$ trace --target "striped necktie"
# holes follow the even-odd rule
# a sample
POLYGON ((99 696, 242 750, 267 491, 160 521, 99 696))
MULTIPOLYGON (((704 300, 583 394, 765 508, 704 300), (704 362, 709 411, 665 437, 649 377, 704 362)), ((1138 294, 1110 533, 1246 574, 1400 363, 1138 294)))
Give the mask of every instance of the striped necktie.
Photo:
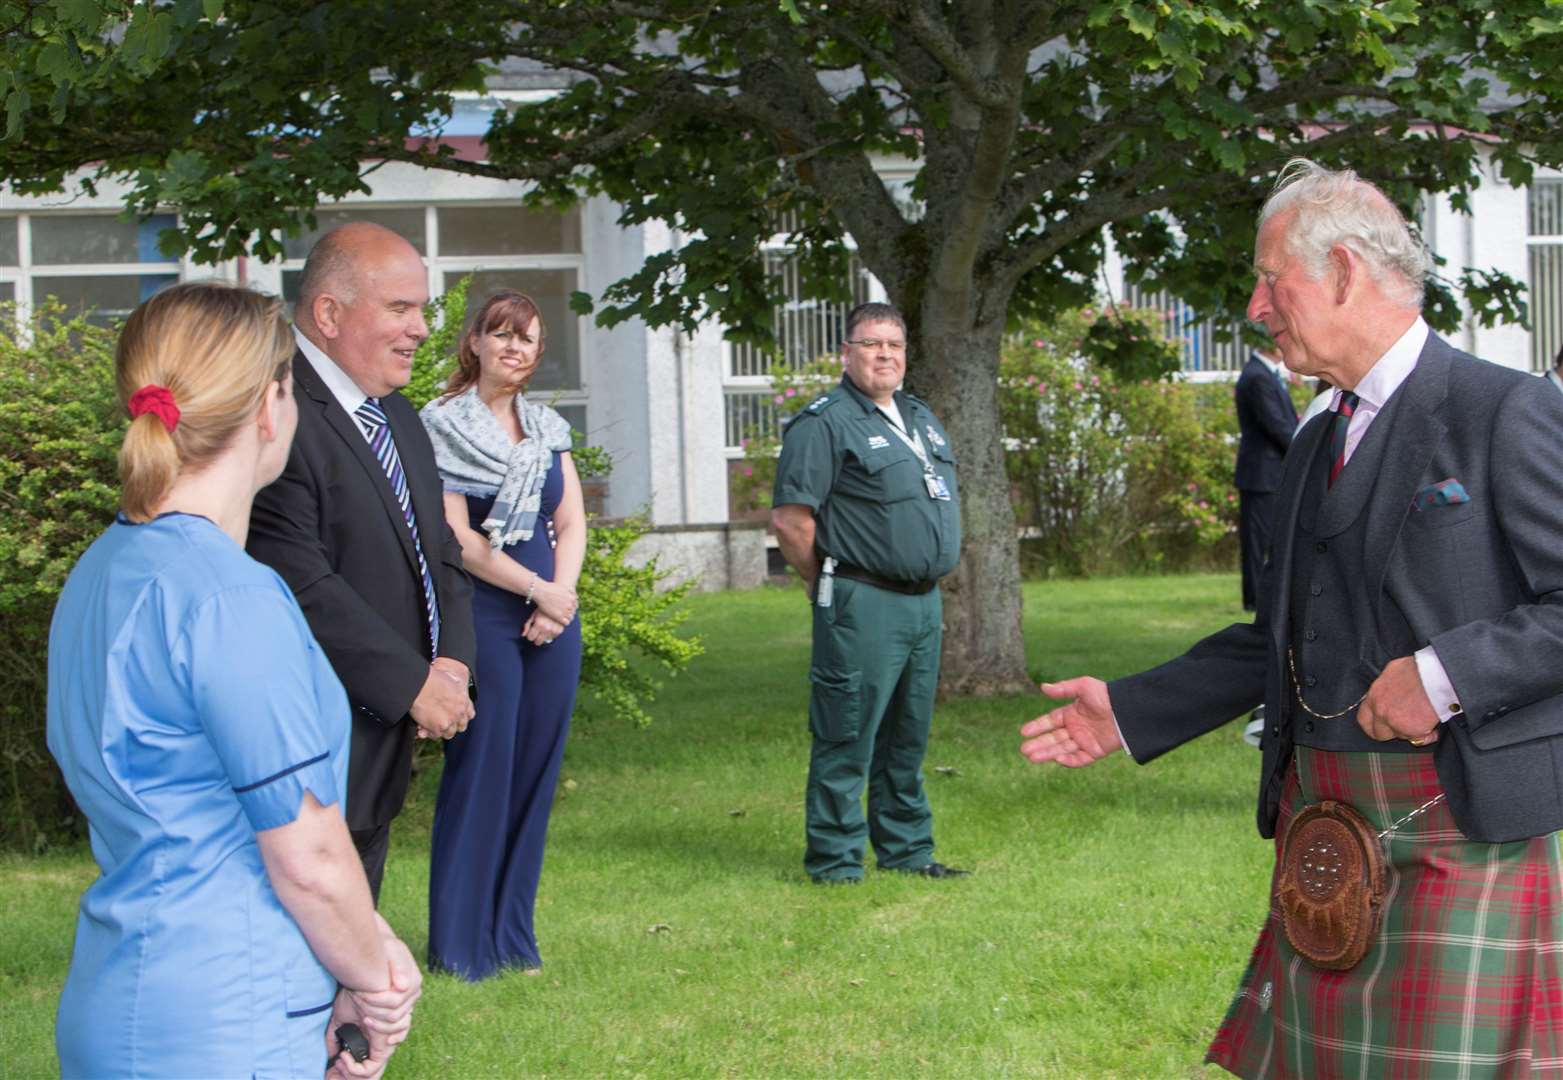
POLYGON ((1350 391, 1343 391, 1331 429, 1332 459, 1327 483, 1332 486, 1345 464, 1347 434, 1351 419, 1360 400, 1359 396, 1350 391))
POLYGON ((422 579, 432 653, 437 653, 440 619, 434 586, 422 546, 405 475, 403 471, 395 441, 389 428, 387 417, 376 398, 367 398, 355 411, 355 416, 369 442, 371 450, 385 472, 398 502, 413 541, 418 567, 422 579))

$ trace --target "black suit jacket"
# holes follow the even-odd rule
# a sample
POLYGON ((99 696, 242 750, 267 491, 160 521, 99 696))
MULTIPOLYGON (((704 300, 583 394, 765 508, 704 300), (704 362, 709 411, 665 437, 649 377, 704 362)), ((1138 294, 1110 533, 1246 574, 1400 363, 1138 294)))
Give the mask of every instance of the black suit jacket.
MULTIPOLYGON (((1408 625, 1418 648, 1432 643, 1464 710, 1445 724, 1433 753, 1454 818, 1468 839, 1498 842, 1537 836, 1563 827, 1563 437, 1563 396, 1545 381, 1472 358, 1431 335, 1415 368, 1368 431, 1359 452, 1372 440, 1385 440, 1377 472, 1347 467, 1314 528, 1324 537, 1357 527, 1365 530, 1366 571, 1360 585, 1372 595, 1373 625, 1359 627, 1364 673, 1375 675, 1393 658, 1380 647, 1378 626, 1408 625), (1447 479, 1459 480, 1470 501, 1413 510, 1415 493, 1447 479)), ((1275 545, 1253 624, 1236 624, 1205 639, 1177 660, 1109 684, 1110 699, 1127 743, 1142 763, 1226 722, 1263 701, 1267 709, 1257 818, 1261 835, 1273 836, 1285 770, 1292 754, 1295 699, 1287 683, 1286 657, 1291 631, 1290 584, 1303 479, 1330 426, 1325 415, 1307 424, 1289 455, 1278 497, 1275 545)))
POLYGON ((1235 485, 1241 490, 1266 492, 1278 490, 1281 483, 1284 459, 1297 426, 1297 415, 1289 395, 1269 367, 1255 355, 1251 355, 1241 372, 1235 388, 1235 398, 1240 437, 1235 473, 1235 485))
MULTIPOLYGON (((346 413, 300 352, 292 364, 300 421, 283 475, 256 496, 247 546, 251 555, 276 569, 295 593, 310 626, 347 691, 353 714, 346 820, 354 830, 388 823, 401 808, 409 782, 414 730, 406 715, 427 677, 430 656, 423 589, 412 539, 388 479, 354 420, 346 413)), ((406 476, 420 539, 435 585, 441 619, 439 652, 474 668, 475 644, 471 610, 472 583, 462 566, 459 546, 444 517, 441 485, 429 439, 413 407, 398 393, 381 398, 406 476)))

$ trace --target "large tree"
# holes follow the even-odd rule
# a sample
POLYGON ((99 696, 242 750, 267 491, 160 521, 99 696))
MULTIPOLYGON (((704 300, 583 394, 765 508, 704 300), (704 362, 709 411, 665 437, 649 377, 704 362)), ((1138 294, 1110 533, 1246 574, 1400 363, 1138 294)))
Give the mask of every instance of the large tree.
MULTIPOLYGON (((78 169, 130 179, 133 209, 180 208, 183 234, 168 241, 206 258, 278 251, 278 230, 292 228, 320 201, 363 190, 376 161, 399 161, 487 177, 531 180, 541 201, 603 192, 619 203, 625 224, 663 219, 692 238, 594 298, 600 318, 687 324, 713 314, 738 334, 765 335, 773 294, 757 249, 784 219, 808 276, 823 293, 840 287, 848 239, 910 321, 909 384, 943 417, 961 455, 966 545, 946 601, 945 688, 971 694, 1024 686, 1016 544, 995 395, 1000 338, 1017 319, 1086 301, 1097 291, 1107 234, 1148 285, 1172 287, 1207 310, 1238 310, 1246 288, 1256 202, 1281 163, 1295 154, 1354 165, 1411 209, 1422 191, 1463 190, 1478 182, 1481 144, 1511 182, 1527 180, 1531 162, 1560 160, 1554 127, 1563 57, 1558 8, 1541 0, 1214 2, 955 0, 567 2, 356 0, 168 0, 152 5, 111 0, 0 0, 7 120, 0 172, 23 191, 57 190, 78 169), (497 67, 530 62, 569 76, 558 96, 495 111, 481 161, 427 138, 452 111, 452 91, 481 88, 497 67), (912 201, 895 198, 874 166, 886 158, 913 164, 912 201)), ((1473 272, 1457 283, 1474 307, 1514 312, 1512 284, 1473 272)), ((1442 326, 1460 318, 1448 288, 1436 290, 1431 315, 1442 326)))

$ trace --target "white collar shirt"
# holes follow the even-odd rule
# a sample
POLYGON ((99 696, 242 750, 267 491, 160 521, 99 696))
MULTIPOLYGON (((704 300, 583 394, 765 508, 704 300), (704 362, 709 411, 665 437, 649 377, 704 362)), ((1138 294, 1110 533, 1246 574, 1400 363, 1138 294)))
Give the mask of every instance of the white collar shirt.
MULTIPOLYGON (((1354 389, 1360 400, 1349 422, 1343 459, 1348 462, 1367 431, 1386 403, 1414 369, 1430 333, 1427 323, 1419 315, 1412 324, 1373 366, 1354 389)), ((1336 389, 1330 409, 1338 412, 1342 391, 1336 389)))

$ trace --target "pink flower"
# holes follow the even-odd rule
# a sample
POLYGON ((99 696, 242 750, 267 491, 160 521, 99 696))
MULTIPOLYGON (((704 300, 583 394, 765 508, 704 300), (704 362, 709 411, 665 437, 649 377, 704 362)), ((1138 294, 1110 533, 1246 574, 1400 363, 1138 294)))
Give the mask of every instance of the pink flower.
POLYGON ((773 397, 773 403, 778 405, 784 403, 785 399, 782 394, 778 394, 773 397))
POLYGON ((1189 483, 1187 486, 1187 491, 1190 493, 1194 493, 1197 489, 1197 485, 1194 483, 1189 483))
POLYGON ((1042 339, 1035 339, 1033 342, 1033 347, 1041 349, 1045 347, 1045 341, 1042 339))
POLYGON ((1092 386, 1099 385, 1099 377, 1095 375, 1091 375, 1090 382, 1092 386))
POLYGON ((1207 501, 1202 500, 1198 502, 1199 509, 1208 509, 1209 505, 1207 501))
POLYGON ((1073 383, 1073 388, 1078 391, 1083 389, 1082 383, 1078 382, 1073 383))
POLYGON ((793 387, 788 387, 785 391, 785 397, 789 399, 797 395, 797 389, 793 387))

